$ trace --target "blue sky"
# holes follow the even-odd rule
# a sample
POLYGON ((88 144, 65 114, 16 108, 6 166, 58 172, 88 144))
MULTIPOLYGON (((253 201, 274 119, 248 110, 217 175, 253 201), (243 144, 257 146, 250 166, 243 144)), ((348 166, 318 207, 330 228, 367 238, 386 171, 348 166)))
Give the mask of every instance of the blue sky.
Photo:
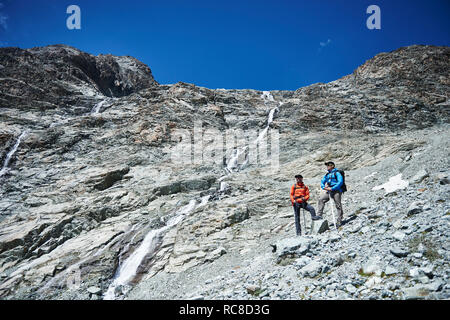
POLYGON ((163 84, 182 81, 210 88, 246 88, 262 90, 292 90, 317 82, 330 82, 348 74, 376 54, 415 44, 449 45, 450 35, 450 0, 417 1, 413 0, 317 0, 301 1, 229 0, 225 1, 147 0, 116 1, 112 0, 0 0, 0 46, 14 46, 25 48, 55 44, 68 44, 95 55, 99 54, 130 55, 149 65, 156 80, 163 84), (74 4, 81 8, 81 30, 70 30, 66 27, 67 7, 74 4), (369 30, 366 26, 366 21, 370 16, 365 9, 374 4, 381 8, 381 30, 369 30))

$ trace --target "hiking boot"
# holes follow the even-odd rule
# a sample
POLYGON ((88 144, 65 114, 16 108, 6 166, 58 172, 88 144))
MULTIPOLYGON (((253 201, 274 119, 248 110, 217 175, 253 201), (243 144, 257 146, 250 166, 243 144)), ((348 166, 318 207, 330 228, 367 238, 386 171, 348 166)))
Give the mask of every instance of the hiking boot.
POLYGON ((315 215, 317 216, 312 216, 311 219, 314 220, 321 220, 322 218, 323 217, 319 216, 315 215))

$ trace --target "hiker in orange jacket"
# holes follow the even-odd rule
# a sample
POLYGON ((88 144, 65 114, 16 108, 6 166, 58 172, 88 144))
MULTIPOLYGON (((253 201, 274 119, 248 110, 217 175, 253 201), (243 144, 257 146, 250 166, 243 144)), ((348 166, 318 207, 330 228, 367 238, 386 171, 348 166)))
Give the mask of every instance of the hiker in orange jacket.
POLYGON ((296 182, 291 188, 290 197, 294 210, 295 217, 296 231, 297 235, 301 235, 300 214, 300 207, 310 212, 312 220, 322 219, 318 216, 317 216, 313 207, 307 203, 310 197, 309 190, 307 186, 303 183, 303 179, 302 175, 295 175, 296 182))

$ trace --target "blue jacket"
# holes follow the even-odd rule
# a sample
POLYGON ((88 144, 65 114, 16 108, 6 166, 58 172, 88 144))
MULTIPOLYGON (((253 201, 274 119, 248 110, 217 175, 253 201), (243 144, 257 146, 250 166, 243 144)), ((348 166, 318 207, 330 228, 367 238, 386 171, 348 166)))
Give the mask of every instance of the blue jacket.
POLYGON ((332 191, 335 191, 342 192, 341 188, 343 184, 343 179, 342 175, 337 171, 339 170, 335 168, 326 174, 325 174, 321 181, 321 188, 324 189, 327 182, 332 189, 332 191))

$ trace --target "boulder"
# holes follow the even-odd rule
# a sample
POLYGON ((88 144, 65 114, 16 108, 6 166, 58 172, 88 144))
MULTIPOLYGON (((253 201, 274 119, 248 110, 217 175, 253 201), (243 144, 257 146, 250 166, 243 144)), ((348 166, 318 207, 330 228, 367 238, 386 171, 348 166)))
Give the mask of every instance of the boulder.
POLYGON ((422 212, 422 203, 417 201, 413 201, 408 207, 407 212, 407 216, 415 215, 416 214, 422 212))
POLYGON ((322 272, 322 267, 323 267, 322 263, 321 263, 317 261, 312 261, 302 268, 300 269, 299 273, 304 277, 311 277, 311 278, 315 277, 322 272))
POLYGON ((310 233, 313 235, 315 235, 323 233, 328 230, 329 230, 328 220, 324 219, 319 219, 321 220, 312 220, 310 233))
POLYGON ((287 256, 296 257, 300 256, 305 253, 309 250, 311 241, 309 239, 302 237, 293 237, 289 238, 283 239, 276 244, 277 250, 277 254, 278 258, 282 258, 287 256))
POLYGON ((428 287, 424 285, 420 284, 419 284, 412 287, 402 289, 403 297, 406 300, 419 300, 424 299, 428 296, 430 291, 428 287))
POLYGON ((390 249, 390 251, 394 256, 399 257, 405 257, 410 253, 405 249, 403 249, 398 247, 394 247, 390 249))
POLYGON ((395 240, 402 241, 403 241, 406 236, 406 234, 400 231, 396 231, 392 236, 395 240))
POLYGON ((398 270, 395 268, 391 266, 387 266, 385 270, 385 275, 388 276, 393 275, 398 273, 398 270))
POLYGON ((361 270, 364 274, 369 275, 373 275, 381 276, 382 272, 382 267, 379 258, 370 258, 367 262, 362 265, 361 270))
POLYGON ((102 292, 101 288, 95 287, 96 286, 92 286, 87 289, 87 290, 90 294, 97 295, 101 293, 102 292))
POLYGON ((421 182, 427 177, 429 176, 428 172, 424 169, 423 169, 421 170, 420 170, 411 178, 410 183, 413 184, 417 184, 421 182))

